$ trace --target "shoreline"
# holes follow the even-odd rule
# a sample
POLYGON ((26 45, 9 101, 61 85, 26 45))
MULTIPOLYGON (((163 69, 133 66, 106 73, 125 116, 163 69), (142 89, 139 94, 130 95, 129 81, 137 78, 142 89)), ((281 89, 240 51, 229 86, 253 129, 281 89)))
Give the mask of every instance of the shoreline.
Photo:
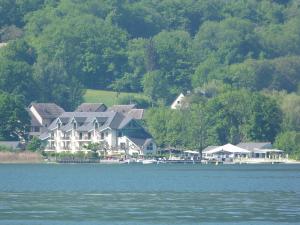
MULTIPOLYGON (((25 152, 0 152, 0 164, 92 164, 111 165, 134 164, 142 164, 144 163, 132 162, 128 161, 110 160, 103 159, 101 160, 80 160, 82 159, 75 160, 71 160, 51 161, 47 160, 38 152, 23 151, 25 152)), ((296 164, 300 164, 300 160, 288 159, 290 160, 285 160, 279 162, 275 160, 274 162, 268 161, 270 162, 257 161, 253 160, 247 161, 246 160, 241 162, 237 161, 233 163, 222 163, 220 161, 217 165, 239 165, 243 164, 250 165, 281 164, 289 164, 287 165, 296 164)), ((187 162, 181 161, 183 162, 171 161, 157 161, 150 164, 186 164, 215 165, 217 163, 194 162, 196 163, 187 162)))

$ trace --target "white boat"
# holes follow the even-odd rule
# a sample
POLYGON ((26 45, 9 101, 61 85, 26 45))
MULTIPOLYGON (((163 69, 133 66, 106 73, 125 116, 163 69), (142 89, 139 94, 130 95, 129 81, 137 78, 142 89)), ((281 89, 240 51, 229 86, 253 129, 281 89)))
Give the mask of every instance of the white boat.
POLYGON ((143 164, 150 164, 157 163, 157 160, 151 159, 147 160, 143 160, 142 163, 143 164))

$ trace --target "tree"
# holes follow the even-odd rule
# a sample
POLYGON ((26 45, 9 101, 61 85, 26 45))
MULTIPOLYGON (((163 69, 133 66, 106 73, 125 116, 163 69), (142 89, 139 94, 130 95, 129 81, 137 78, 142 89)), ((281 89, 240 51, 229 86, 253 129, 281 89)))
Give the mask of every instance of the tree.
POLYGON ((41 140, 37 137, 33 137, 29 142, 26 147, 26 149, 34 152, 36 151, 40 151, 43 150, 43 144, 42 140, 41 140))
POLYGON ((163 147, 164 147, 168 146, 167 133, 167 122, 169 118, 169 113, 170 109, 162 107, 160 108, 153 108, 146 111, 145 119, 147 127, 150 132, 154 138, 158 146, 163 147))
POLYGON ((254 94, 252 100, 251 108, 251 112, 247 127, 247 132, 252 140, 271 141, 272 143, 279 132, 280 132, 282 120, 282 112, 280 109, 278 104, 273 100, 267 97, 260 94, 254 94))
POLYGON ((222 67, 219 62, 218 59, 212 56, 210 57, 209 57, 204 61, 196 67, 195 71, 191 78, 191 83, 193 88, 196 88, 203 85, 205 83, 212 79, 216 79, 215 74, 218 69, 222 67))
POLYGON ((176 95, 183 91, 189 90, 191 86, 190 81, 191 74, 193 73, 191 63, 191 58, 192 54, 191 50, 192 44, 192 40, 190 36, 187 32, 183 31, 162 31, 153 38, 153 42, 155 47, 155 51, 157 56, 157 69, 163 72, 168 83, 168 89, 171 94, 176 95))
POLYGON ((277 136, 275 141, 274 145, 276 148, 284 150, 284 152, 293 158, 300 160, 300 133, 295 131, 288 131, 282 133, 277 136))
POLYGON ((143 76, 147 73, 147 69, 152 70, 153 66, 146 66, 152 63, 148 62, 152 60, 148 59, 151 50, 149 48, 149 42, 147 39, 139 38, 137 39, 133 39, 128 42, 127 50, 128 66, 128 72, 125 72, 123 76, 119 79, 115 80, 111 86, 115 91, 127 91, 140 92, 143 90, 142 83, 143 76), (147 68, 151 67, 151 69, 147 68))
POLYGON ((284 116, 283 123, 283 129, 287 131, 295 131, 300 132, 300 96, 295 94, 290 94, 285 97, 281 105, 284 116))
POLYGON ((166 127, 167 131, 166 140, 168 147, 180 149, 185 147, 185 141, 187 131, 186 120, 182 111, 176 110, 169 110, 168 115, 168 117, 166 121, 166 127))
POLYGON ((38 94, 36 88, 35 82, 32 77, 32 67, 27 64, 23 62, 12 61, 4 59, 5 60, 0 60, 0 90, 10 93, 14 95, 23 95, 24 97, 25 104, 29 104, 32 101, 36 99, 38 94))
POLYGON ((20 95, 24 96, 25 104, 29 104, 30 102, 39 98, 39 95, 36 87, 36 83, 33 78, 33 72, 32 65, 35 60, 35 54, 33 49, 23 40, 18 40, 10 43, 0 51, 0 90, 10 93, 14 95, 20 95))
POLYGON ((54 17, 52 13, 59 13, 58 9, 45 8, 46 18, 41 31, 35 30, 38 25, 39 20, 37 20, 35 15, 29 18, 29 30, 34 30, 27 34, 31 44, 37 49, 38 58, 42 57, 49 61, 59 61, 66 72, 74 77, 88 88, 105 88, 114 80, 121 77, 125 69, 127 60, 125 53, 125 49, 127 41, 127 37, 126 32, 115 26, 109 22, 91 15, 84 14, 73 15, 73 12, 68 12, 66 16, 59 18, 54 17), (36 31, 38 35, 33 35, 36 31), (72 16, 67 16, 70 13, 72 16))
POLYGON ((37 82, 38 87, 39 91, 41 97, 40 98, 42 102, 52 102, 56 103, 61 106, 66 110, 74 110, 78 105, 82 103, 84 91, 83 87, 80 83, 76 78, 71 76, 67 73, 63 67, 60 62, 54 61, 49 62, 39 58, 34 68, 34 77, 37 82))
POLYGON ((268 26, 262 28, 264 29, 258 29, 259 42, 268 58, 273 58, 282 56, 293 55, 300 55, 300 48, 299 44, 300 38, 300 16, 296 16, 283 24, 271 24, 268 26))
POLYGON ((0 127, 0 138, 6 140, 13 140, 24 139, 26 136, 26 132, 30 122, 28 113, 25 109, 24 101, 24 97, 10 94, 0 91, 0 116, 1 120, 0 127))
POLYGON ((249 21, 236 18, 229 18, 218 22, 214 22, 208 21, 203 23, 195 37, 194 42, 194 49, 195 59, 197 63, 203 62, 206 58, 211 57, 215 57, 223 64, 231 64, 241 62, 247 58, 255 58, 259 56, 259 52, 258 39, 254 32, 254 25, 249 21))
POLYGON ((148 72, 144 77, 142 81, 142 83, 145 95, 149 97, 152 101, 154 104, 157 100, 161 99, 166 100, 168 99, 167 92, 167 82, 165 76, 162 72, 158 71, 151 71, 153 72, 148 72))
POLYGON ((208 144, 225 144, 229 142, 235 144, 236 144, 242 141, 274 141, 274 139, 279 132, 282 116, 281 111, 274 101, 257 93, 253 93, 243 90, 227 92, 216 97, 208 101, 207 105, 208 127, 208 144))
POLYGON ((207 129, 208 119, 209 119, 206 114, 205 104, 192 104, 190 108, 190 110, 185 118, 185 123, 187 127, 187 131, 185 136, 186 140, 186 144, 189 148, 194 149, 200 151, 206 147, 208 138, 207 135, 207 129))

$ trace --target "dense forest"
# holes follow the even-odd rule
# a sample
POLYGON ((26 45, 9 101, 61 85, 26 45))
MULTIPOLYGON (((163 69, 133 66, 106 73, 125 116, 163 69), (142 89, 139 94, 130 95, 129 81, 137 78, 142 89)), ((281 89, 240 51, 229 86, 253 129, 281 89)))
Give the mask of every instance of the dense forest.
POLYGON ((296 0, 128 0, 121 1, 114 0, 0 0, 0 42, 8 44, 0 49, 0 111, 1 117, 0 136, 6 139, 16 137, 28 121, 23 110, 26 105, 33 101, 57 103, 67 110, 72 110, 83 101, 85 88, 133 92, 142 92, 149 98, 146 124, 161 147, 170 147, 200 149, 208 145, 223 144, 229 142, 234 144, 243 141, 273 141, 278 148, 282 148, 292 155, 300 155, 300 2, 296 0), (170 110, 169 105, 180 92, 189 93, 186 99, 186 106, 181 110, 170 110))

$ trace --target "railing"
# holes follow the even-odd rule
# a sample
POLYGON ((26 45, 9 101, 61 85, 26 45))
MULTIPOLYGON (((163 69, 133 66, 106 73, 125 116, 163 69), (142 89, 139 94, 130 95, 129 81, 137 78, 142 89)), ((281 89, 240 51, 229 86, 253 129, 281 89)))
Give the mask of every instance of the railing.
POLYGON ((70 137, 68 136, 65 136, 61 137, 61 140, 70 140, 70 137))

